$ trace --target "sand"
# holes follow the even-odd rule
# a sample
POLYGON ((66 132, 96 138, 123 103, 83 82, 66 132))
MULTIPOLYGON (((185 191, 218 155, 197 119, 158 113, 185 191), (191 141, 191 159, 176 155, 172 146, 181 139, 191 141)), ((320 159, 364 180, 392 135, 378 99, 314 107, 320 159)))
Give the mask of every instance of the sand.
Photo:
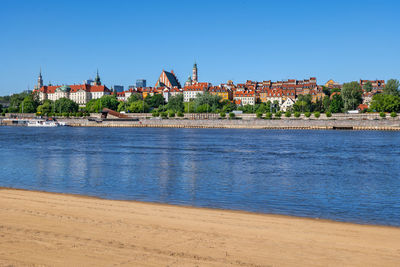
POLYGON ((225 266, 229 265, 246 266, 400 266, 400 228, 391 227, 359 225, 321 220, 220 210, 204 209, 137 202, 105 200, 80 196, 18 190, 0 189, 0 266, 225 266))

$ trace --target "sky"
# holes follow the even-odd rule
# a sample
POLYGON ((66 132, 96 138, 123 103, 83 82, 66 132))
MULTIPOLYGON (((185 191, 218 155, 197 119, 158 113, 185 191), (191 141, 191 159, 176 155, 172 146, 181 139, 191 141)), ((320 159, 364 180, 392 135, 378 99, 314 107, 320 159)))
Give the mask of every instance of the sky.
POLYGON ((0 0, 0 96, 34 88, 41 67, 45 84, 78 84, 87 79, 94 78, 98 69, 103 83, 109 87, 115 85, 133 85, 137 79, 146 79, 149 86, 153 86, 163 70, 174 70, 182 85, 191 73, 194 61, 198 63, 199 81, 210 82, 215 85, 231 80, 237 83, 248 81, 279 80, 292 78, 301 79, 316 77, 318 84, 323 84, 331 78, 341 83, 361 79, 400 79, 400 18, 400 1, 390 0, 346 0, 328 1, 313 0, 249 1, 241 0, 167 1, 143 0, 139 1, 121 0, 108 1, 44 0, 38 1, 0 0))

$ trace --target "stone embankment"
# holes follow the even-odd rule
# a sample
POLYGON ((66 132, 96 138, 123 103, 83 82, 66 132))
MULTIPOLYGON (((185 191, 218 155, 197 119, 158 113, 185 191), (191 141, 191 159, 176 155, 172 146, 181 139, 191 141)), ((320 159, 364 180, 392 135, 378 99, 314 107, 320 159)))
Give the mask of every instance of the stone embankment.
POLYGON ((77 119, 65 120, 68 125, 75 127, 138 127, 143 128, 147 127, 158 128, 211 128, 234 129, 277 129, 332 130, 383 130, 400 131, 400 120, 396 119, 366 120, 354 119, 348 120, 326 119, 286 119, 275 120, 253 119, 246 120, 242 119, 237 120, 221 119, 205 119, 199 120, 177 119, 141 119, 137 121, 102 120, 92 121, 85 119, 77 119))

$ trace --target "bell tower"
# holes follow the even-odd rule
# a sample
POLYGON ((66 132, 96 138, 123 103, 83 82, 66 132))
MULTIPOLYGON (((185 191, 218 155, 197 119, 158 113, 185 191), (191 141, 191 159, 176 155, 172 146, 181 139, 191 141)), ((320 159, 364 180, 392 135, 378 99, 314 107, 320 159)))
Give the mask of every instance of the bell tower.
POLYGON ((192 83, 194 84, 198 83, 198 74, 197 63, 195 62, 193 67, 192 74, 192 83))
POLYGON ((41 68, 40 71, 38 78, 37 85, 36 84, 37 89, 41 89, 39 88, 43 87, 43 81, 41 72, 41 68))

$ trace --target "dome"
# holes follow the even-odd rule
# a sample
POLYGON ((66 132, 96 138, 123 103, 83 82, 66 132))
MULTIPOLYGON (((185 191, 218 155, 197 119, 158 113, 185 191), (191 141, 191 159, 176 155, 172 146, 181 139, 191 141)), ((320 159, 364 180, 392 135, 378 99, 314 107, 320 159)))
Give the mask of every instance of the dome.
POLYGON ((69 86, 65 85, 62 86, 57 88, 56 91, 59 92, 70 92, 71 90, 71 88, 69 86))

